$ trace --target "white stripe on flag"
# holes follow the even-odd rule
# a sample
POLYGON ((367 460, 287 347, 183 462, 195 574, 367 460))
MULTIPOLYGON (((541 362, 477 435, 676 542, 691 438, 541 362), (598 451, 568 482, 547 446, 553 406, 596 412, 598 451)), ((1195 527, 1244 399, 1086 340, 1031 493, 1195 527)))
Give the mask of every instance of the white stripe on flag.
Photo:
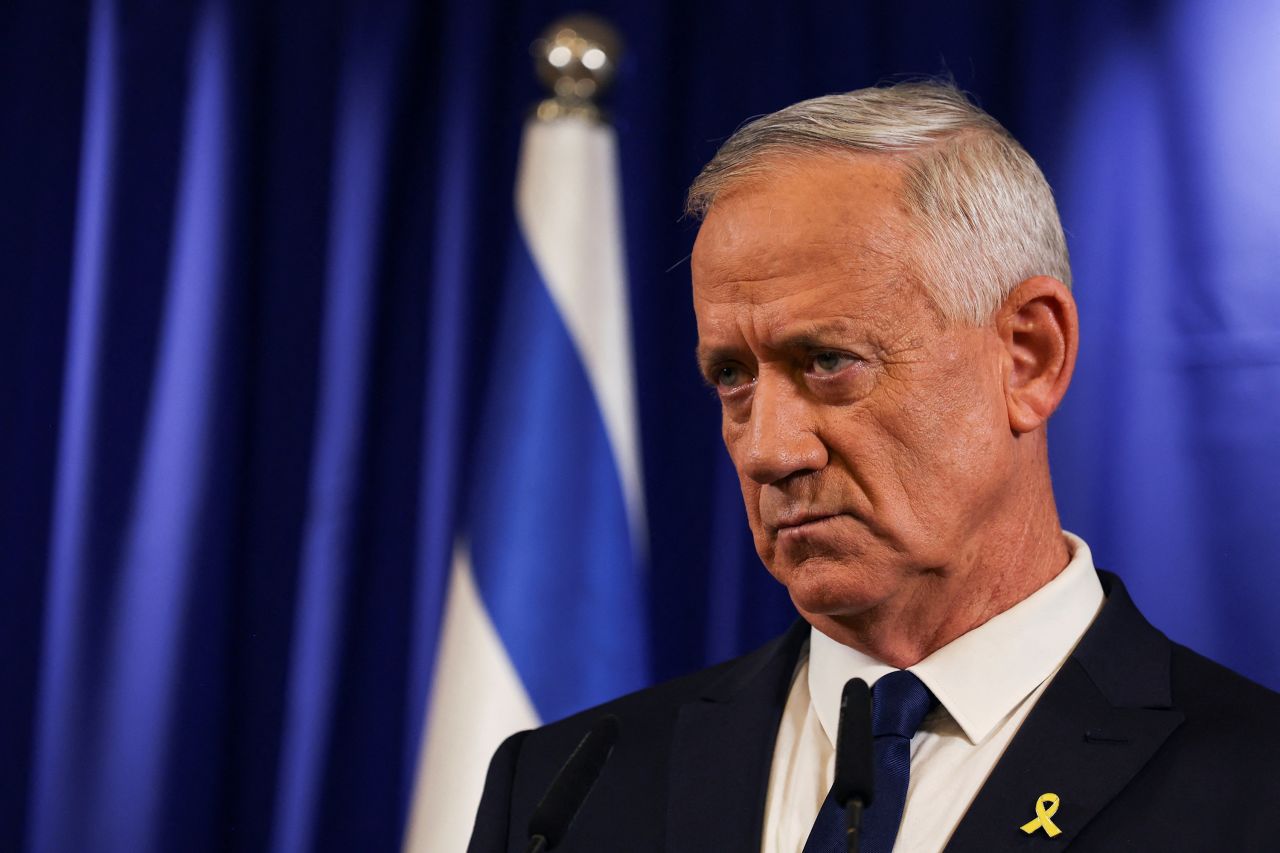
POLYGON ((413 853, 446 853, 466 850, 490 758, 502 741, 512 733, 539 725, 539 719, 483 604, 473 576, 467 546, 460 542, 455 549, 435 674, 431 688, 425 734, 423 738, 411 814, 403 850, 413 853))

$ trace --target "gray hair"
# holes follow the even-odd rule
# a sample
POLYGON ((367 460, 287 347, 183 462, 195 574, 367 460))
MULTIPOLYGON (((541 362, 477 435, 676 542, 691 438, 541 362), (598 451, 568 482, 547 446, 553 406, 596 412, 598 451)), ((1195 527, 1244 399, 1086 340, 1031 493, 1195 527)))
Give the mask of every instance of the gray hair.
POLYGON ((705 217, 718 195, 740 180, 769 171, 769 159, 842 152, 887 156, 903 170, 905 202, 925 245, 916 253, 914 270, 948 321, 985 324, 1017 283, 1036 275, 1050 275, 1070 287, 1071 275, 1066 243, 1051 190, 1037 164, 1008 131, 949 82, 911 82, 813 98, 751 121, 732 135, 697 177, 688 194, 686 212, 699 220, 705 217))

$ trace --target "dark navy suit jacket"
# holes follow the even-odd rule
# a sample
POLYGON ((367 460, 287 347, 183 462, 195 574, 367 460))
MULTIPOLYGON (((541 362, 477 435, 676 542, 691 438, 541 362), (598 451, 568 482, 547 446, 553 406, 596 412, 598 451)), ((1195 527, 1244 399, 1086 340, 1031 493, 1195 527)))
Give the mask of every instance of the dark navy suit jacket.
MULTIPOLYGON (((1172 642, 1143 619, 1117 577, 1100 572, 1107 599, 1095 621, 1021 726, 952 836, 946 851, 1280 851, 1280 696, 1172 642), (1048 792, 1060 799, 1053 821, 1061 835, 1025 834, 1020 827, 1034 818, 1037 799, 1048 792)), ((525 851, 529 816, 556 772, 591 724, 606 712, 619 717, 621 734, 610 760, 557 851, 664 852, 759 851, 765 799, 775 737, 808 626, 800 621, 782 637, 742 658, 625 697, 567 719, 508 739, 493 758, 469 851, 525 851)))

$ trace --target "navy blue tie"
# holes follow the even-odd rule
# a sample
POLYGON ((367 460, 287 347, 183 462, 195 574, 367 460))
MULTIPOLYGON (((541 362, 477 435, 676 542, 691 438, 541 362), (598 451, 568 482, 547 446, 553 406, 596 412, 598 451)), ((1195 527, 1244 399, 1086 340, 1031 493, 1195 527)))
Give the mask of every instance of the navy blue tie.
MULTIPOLYGON (((872 688, 872 733, 874 737, 875 790, 873 805, 864 811, 860 835, 860 853, 890 853, 901 822, 910 775, 910 742, 924 718, 937 702, 930 691, 914 674, 904 670, 898 670, 881 677, 872 688)), ((846 850, 845 829, 845 811, 829 794, 822 806, 804 848, 804 853, 842 853, 846 850)))

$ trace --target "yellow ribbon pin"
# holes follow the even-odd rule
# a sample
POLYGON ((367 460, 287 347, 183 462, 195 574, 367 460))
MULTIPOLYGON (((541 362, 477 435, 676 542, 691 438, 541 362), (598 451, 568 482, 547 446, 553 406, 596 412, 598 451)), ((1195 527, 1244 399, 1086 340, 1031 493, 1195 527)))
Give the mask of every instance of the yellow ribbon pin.
POLYGON ((1035 807, 1037 817, 1031 821, 1021 826, 1022 831, 1028 834, 1032 834, 1038 829, 1043 828, 1048 837, 1055 837, 1061 833, 1060 828, 1054 824, 1051 819, 1058 809, 1059 805, 1059 797, 1052 793, 1045 793, 1038 798, 1035 807))

